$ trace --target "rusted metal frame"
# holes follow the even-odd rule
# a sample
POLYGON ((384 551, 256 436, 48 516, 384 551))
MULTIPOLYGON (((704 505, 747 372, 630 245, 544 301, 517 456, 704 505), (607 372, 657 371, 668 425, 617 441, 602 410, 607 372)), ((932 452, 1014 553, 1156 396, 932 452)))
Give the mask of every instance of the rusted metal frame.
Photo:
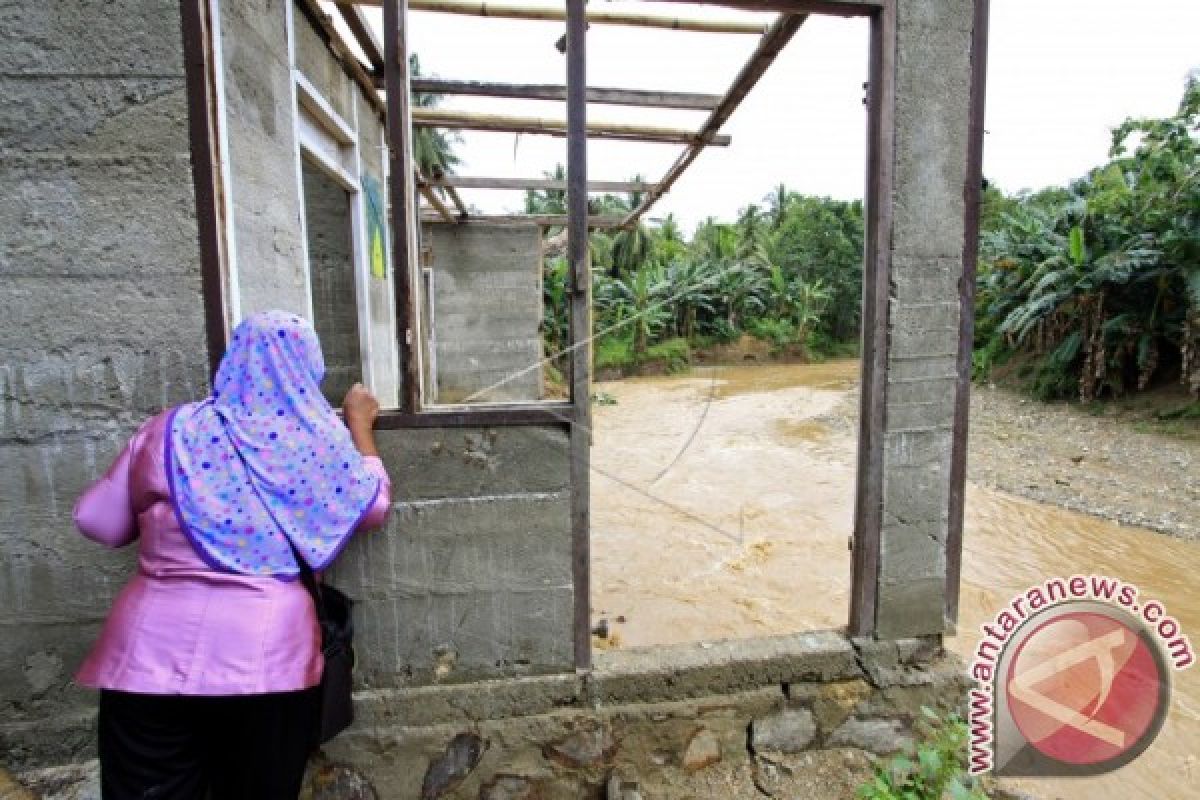
MULTIPOLYGON (((473 215, 463 219, 449 219, 425 213, 421 215, 420 223, 443 224, 449 223, 458 224, 482 223, 502 225, 507 224, 535 224, 544 227, 565 227, 568 223, 569 216, 564 214, 551 214, 473 215)), ((587 219, 587 228, 592 229, 612 229, 622 227, 623 219, 615 216, 592 216, 587 219)))
POLYGON ((222 227, 229 222, 223 218, 222 188, 218 166, 220 162, 215 71, 219 66, 214 61, 211 46, 211 20, 207 0, 182 0, 180 4, 182 38, 188 110, 189 138, 200 260, 200 271, 210 376, 214 378, 227 344, 227 324, 223 270, 224 256, 222 227))
POLYGON ((384 0, 384 28, 385 80, 389 161, 389 191, 391 204, 392 260, 396 316, 396 328, 401 356, 403 383, 399 406, 403 412, 416 412, 420 406, 420 374, 418 356, 417 311, 414 270, 419 260, 415 238, 415 197, 411 146, 410 101, 407 48, 407 0, 384 0))
MULTIPOLYGON (((534 84, 517 84, 420 78, 412 81, 413 91, 432 94, 473 96, 560 101, 566 101, 566 87, 562 85, 534 84)), ((663 91, 589 87, 587 93, 587 103, 687 110, 712 111, 721 101, 721 95, 663 91)))
MULTIPOLYGON (((514 178, 444 175, 443 177, 431 179, 428 184, 436 188, 488 189, 501 190, 551 190, 564 191, 568 188, 567 181, 548 178, 514 178)), ((615 192, 620 193, 649 191, 654 188, 654 184, 642 181, 587 181, 587 192, 615 192)))
POLYGON ((373 72, 372 79, 376 75, 382 76, 384 69, 384 61, 381 44, 376 40, 374 33, 360 8, 353 5, 339 4, 337 8, 341 16, 350 30, 367 59, 373 72))
POLYGON ((851 592, 848 631, 853 636, 869 636, 875 634, 882 527, 883 437, 886 404, 887 320, 890 277, 894 157, 896 10, 891 1, 878 13, 871 17, 868 96, 868 139, 861 363, 861 386, 855 500, 851 592))
MULTIPOLYGON (((635 12, 592 9, 587 12, 587 21, 591 24, 616 25, 711 33, 742 34, 762 34, 766 28, 761 24, 739 20, 687 19, 635 12)), ((567 18, 562 7, 526 6, 500 2, 463 2, 459 0, 410 0, 410 10, 481 17, 543 21, 562 21, 567 18)), ((355 2, 364 5, 378 5, 381 0, 334 0, 339 3, 355 2)))
POLYGON ((382 410, 377 418, 376 429, 387 430, 452 427, 560 426, 569 426, 574 417, 574 407, 566 402, 541 405, 526 405, 510 407, 489 407, 455 408, 447 410, 426 409, 416 413, 393 410, 382 410))
POLYGON ((572 568, 574 595, 574 657, 576 670, 588 670, 592 667, 590 580, 590 353, 590 279, 588 236, 586 61, 586 40, 587 18, 584 0, 566 0, 567 119, 567 228, 568 236, 567 249, 570 279, 569 341, 571 346, 570 400, 574 410, 574 420, 569 437, 571 500, 572 568))
MULTIPOLYGON (((496 132, 537 134, 563 137, 567 136, 567 122, 559 119, 488 114, 437 108, 419 108, 412 112, 413 125, 417 127, 433 127, 496 132)), ((673 144, 691 144, 695 146, 727 146, 732 142, 729 136, 694 132, 687 129, 619 123, 592 123, 587 126, 586 134, 589 138, 668 143, 673 144)))
POLYGON ((625 219, 625 225, 631 225, 647 212, 675 183, 705 147, 713 143, 721 127, 725 123, 808 17, 804 15, 786 15, 778 18, 762 38, 753 54, 742 68, 727 92, 701 128, 694 143, 684 150, 657 185, 625 219))
POLYGON ((870 16, 880 10, 887 0, 662 0, 666 2, 674 2, 705 5, 713 5, 751 12, 772 12, 788 14, 815 14, 847 17, 870 16))
POLYGON ((974 0, 974 11, 971 56, 968 145, 964 194, 965 216, 964 221, 963 272, 960 284, 960 329, 958 350, 955 406, 952 433, 948 527, 946 546, 945 620, 948 632, 953 632, 957 624, 960 593, 971 380, 976 276, 982 195, 982 169, 990 0, 974 0))

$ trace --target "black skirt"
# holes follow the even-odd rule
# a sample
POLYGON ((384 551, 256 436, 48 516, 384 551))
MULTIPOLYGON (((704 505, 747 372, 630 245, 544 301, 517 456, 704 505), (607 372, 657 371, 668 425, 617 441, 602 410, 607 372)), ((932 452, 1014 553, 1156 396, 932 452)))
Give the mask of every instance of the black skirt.
POLYGON ((101 768, 102 796, 106 800, 294 800, 299 795, 308 756, 313 748, 313 733, 319 709, 319 688, 303 691, 220 697, 139 694, 107 690, 101 692, 99 708, 99 753, 101 768))

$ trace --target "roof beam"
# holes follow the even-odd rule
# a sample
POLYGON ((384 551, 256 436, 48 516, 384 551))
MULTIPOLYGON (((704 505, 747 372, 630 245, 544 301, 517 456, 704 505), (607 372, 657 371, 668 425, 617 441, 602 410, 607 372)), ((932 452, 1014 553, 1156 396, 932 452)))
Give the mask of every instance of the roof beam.
MULTIPOLYGON (((566 87, 562 85, 532 84, 513 84, 421 78, 411 80, 413 92, 443 95, 457 95, 562 101, 566 101, 566 87)), ((589 87, 586 93, 588 103, 689 110, 715 110, 721 99, 721 95, 647 90, 589 87)))
MULTIPOLYGON (((549 214, 475 215, 462 219, 447 219, 427 213, 423 208, 423 213, 420 222, 431 224, 444 224, 450 222, 461 224, 481 223, 486 224, 534 224, 545 227, 562 227, 567 225, 567 214, 549 214)), ((587 227, 594 229, 608 229, 622 227, 622 220, 621 216, 592 216, 587 218, 587 227)))
POLYGON ((382 89, 382 74, 385 62, 382 51, 382 46, 375 37, 374 33, 362 10, 356 6, 350 5, 338 5, 338 11, 358 43, 373 71, 380 76, 377 85, 382 89))
POLYGON ((716 5, 750 12, 774 12, 788 14, 819 14, 848 17, 859 16, 869 16, 883 7, 886 0, 661 0, 666 2, 689 3, 693 4, 698 2, 707 5, 716 5))
MULTIPOLYGON (((566 191, 568 181, 546 178, 507 178, 447 175, 429 181, 429 185, 436 188, 520 190, 553 190, 566 191)), ((589 192, 611 192, 620 193, 649 191, 654 188, 654 184, 642 181, 588 181, 587 188, 589 192)))
POLYGON ((767 70, 770 65, 807 19, 807 15, 783 15, 778 18, 760 41, 756 49, 739 73, 718 107, 714 110, 701 128, 696 141, 681 154, 662 179, 646 196, 640 205, 629 214, 623 222, 627 225, 632 224, 648 211, 651 206, 669 190, 683 173, 717 134, 722 125, 727 122, 738 106, 767 70))
MULTIPOLYGON (((486 114, 435 108, 412 108, 412 123, 414 127, 435 127, 500 132, 540 134, 565 137, 568 131, 565 120, 542 118, 486 114)), ((708 135, 685 129, 617 123, 590 123, 586 126, 588 138, 695 145, 703 141, 705 145, 728 146, 732 140, 726 135, 708 135)))
MULTIPOLYGON (((762 35, 768 27, 763 23, 743 20, 719 20, 673 17, 636 12, 588 9, 586 15, 587 23, 665 29, 695 32, 762 35)), ((517 4, 453 0, 409 0, 409 10, 494 18, 547 21, 566 21, 566 7, 523 6, 517 4)), ((356 0, 362 5, 380 5, 382 0, 356 0)), ((351 0, 335 0, 339 5, 352 4, 351 0)))

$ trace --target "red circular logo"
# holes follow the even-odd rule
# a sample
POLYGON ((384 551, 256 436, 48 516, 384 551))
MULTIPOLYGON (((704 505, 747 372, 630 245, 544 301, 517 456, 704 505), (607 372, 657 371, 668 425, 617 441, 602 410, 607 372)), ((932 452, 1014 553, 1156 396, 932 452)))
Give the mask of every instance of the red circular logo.
POLYGON ((1095 766, 1115 761, 1125 762, 1145 749, 1156 734, 1163 715, 1167 677, 1153 645, 1136 625, 1101 611, 1076 611, 1054 616, 1024 637, 1010 663, 1004 684, 1012 720, 1028 744, 1047 757, 1066 765, 1095 766))

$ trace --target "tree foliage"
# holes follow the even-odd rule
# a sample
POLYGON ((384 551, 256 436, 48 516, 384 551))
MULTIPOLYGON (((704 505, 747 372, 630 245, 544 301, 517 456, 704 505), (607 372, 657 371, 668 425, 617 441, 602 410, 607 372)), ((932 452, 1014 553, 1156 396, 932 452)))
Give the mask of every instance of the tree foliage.
POLYGON ((1176 115, 1163 119, 1128 119, 1114 130, 1109 162, 1068 186, 1008 197, 991 190, 985 196, 976 315, 976 369, 982 373, 1017 354, 1024 360, 1035 392, 1045 398, 1076 396, 1083 401, 1144 389, 1164 374, 1177 373, 1193 394, 1200 393, 1200 158, 1200 82, 1191 79, 1176 115))

